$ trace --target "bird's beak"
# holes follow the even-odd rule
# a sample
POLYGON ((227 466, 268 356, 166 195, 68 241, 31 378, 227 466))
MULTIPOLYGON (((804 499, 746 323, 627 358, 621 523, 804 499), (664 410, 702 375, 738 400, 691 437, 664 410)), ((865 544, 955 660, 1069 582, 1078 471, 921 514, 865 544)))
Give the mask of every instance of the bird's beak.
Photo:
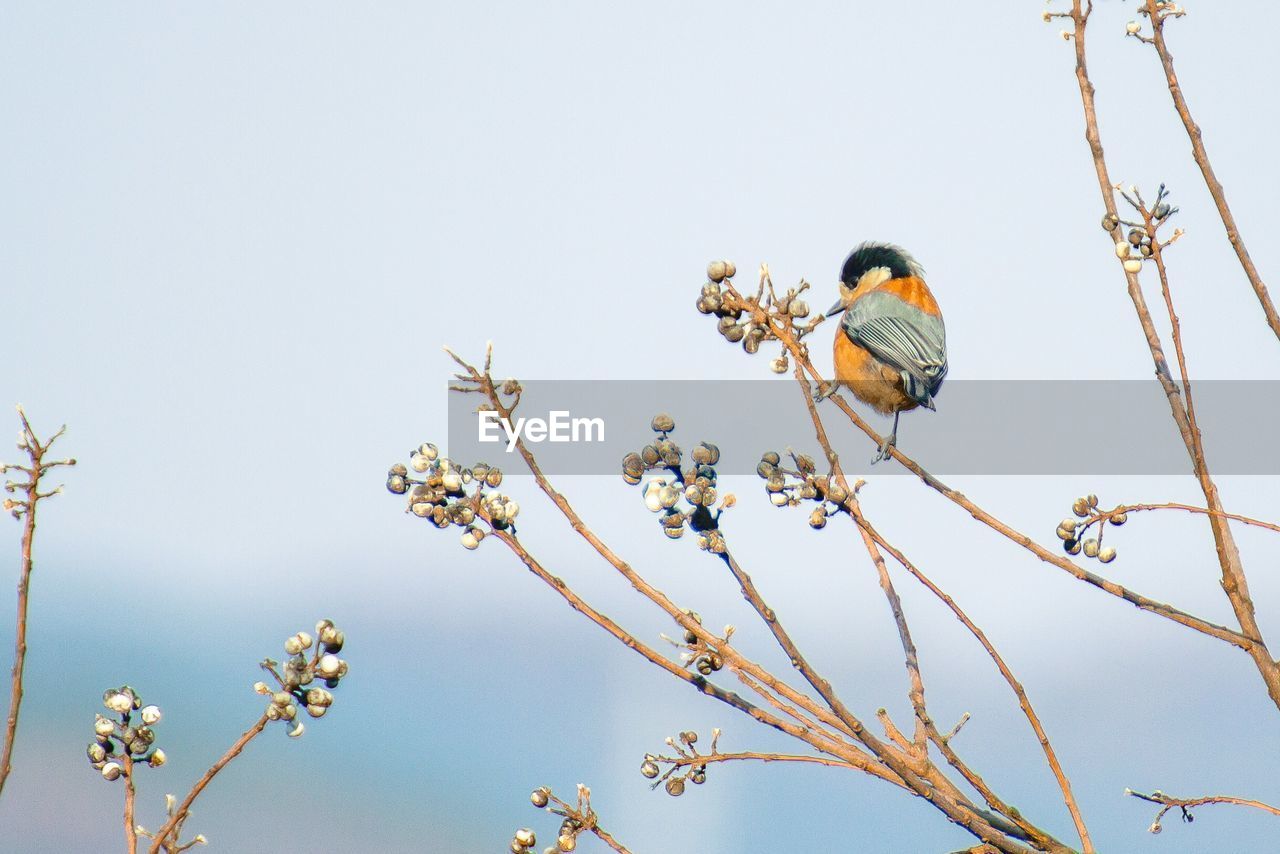
POLYGON ((826 312, 825 317, 832 317, 846 311, 847 306, 842 298, 834 304, 831 309, 826 312))

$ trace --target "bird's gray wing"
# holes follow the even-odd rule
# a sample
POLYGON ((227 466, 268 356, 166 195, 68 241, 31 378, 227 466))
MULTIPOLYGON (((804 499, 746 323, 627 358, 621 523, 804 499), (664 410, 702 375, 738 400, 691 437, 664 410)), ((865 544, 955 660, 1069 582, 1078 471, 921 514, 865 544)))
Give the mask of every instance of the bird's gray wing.
POLYGON ((921 311, 893 294, 874 292, 854 302, 845 314, 842 325, 844 331, 853 342, 864 348, 882 362, 901 371, 907 393, 922 405, 932 408, 932 397, 939 390, 947 371, 945 329, 941 318, 921 311))

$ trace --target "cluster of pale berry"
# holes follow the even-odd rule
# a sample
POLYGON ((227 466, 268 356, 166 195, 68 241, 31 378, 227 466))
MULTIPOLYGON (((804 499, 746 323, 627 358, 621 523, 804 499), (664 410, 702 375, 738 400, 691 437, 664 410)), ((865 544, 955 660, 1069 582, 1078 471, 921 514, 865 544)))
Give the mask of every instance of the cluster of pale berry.
MULTIPOLYGON (((562 817, 562 821, 554 844, 545 848, 542 854, 560 854, 576 850, 578 836, 588 828, 589 823, 594 825, 595 817, 590 807, 590 791, 586 786, 579 784, 577 809, 556 797, 548 787, 539 787, 530 794, 530 802, 534 807, 562 817)), ((529 828, 520 828, 514 835, 510 844, 511 854, 534 854, 537 841, 535 832, 529 828)))
POLYGON ((296 739, 304 733, 305 727, 298 715, 300 706, 312 719, 326 715, 334 699, 329 689, 335 688, 348 671, 348 663, 338 656, 345 643, 345 635, 331 620, 323 619, 315 625, 315 636, 302 630, 286 639, 283 649, 288 657, 282 664, 271 659, 264 660, 261 666, 275 678, 275 687, 259 680, 254 686, 255 692, 271 697, 265 712, 269 720, 285 722, 289 726, 288 735, 296 739), (318 680, 325 686, 315 685, 318 680))
POLYGON ((154 746, 156 736, 153 727, 161 720, 161 710, 155 705, 143 706, 140 698, 134 689, 127 685, 104 691, 103 704, 115 717, 97 714, 94 724, 94 741, 88 745, 87 755, 90 762, 108 782, 118 779, 125 773, 126 758, 132 763, 140 763, 155 767, 163 765, 167 759, 164 750, 154 746), (138 720, 133 719, 136 711, 138 720))
MULTIPOLYGON (((1141 272, 1143 261, 1153 255, 1154 251, 1151 237, 1145 225, 1120 219, 1116 214, 1106 213, 1101 222, 1103 229, 1110 233, 1122 224, 1130 226, 1125 239, 1115 243, 1115 252, 1117 257, 1122 260, 1125 271, 1131 273, 1141 272)), ((1150 212, 1156 228, 1158 228, 1177 212, 1177 208, 1171 206, 1167 200, 1169 194, 1165 185, 1161 184, 1158 189, 1156 201, 1150 212)), ((1140 202, 1125 193, 1125 198, 1139 210, 1143 210, 1140 202)), ((1130 187, 1131 191, 1136 194, 1136 188, 1130 187)), ((1175 233, 1175 239, 1180 233, 1175 233)))
MULTIPOLYGON (((666 743, 678 753, 681 760, 649 754, 645 756, 640 769, 642 776, 653 781, 652 788, 662 785, 667 793, 674 797, 679 797, 685 792, 687 783, 701 785, 706 782, 706 763, 696 761, 702 757, 695 746, 699 737, 695 731, 682 731, 677 738, 667 738, 666 743), (666 772, 662 773, 660 764, 665 764, 669 766, 666 772)), ((717 752, 716 745, 720 732, 717 728, 713 733, 711 751, 713 755, 717 752)))
MULTIPOLYGON (((681 657, 684 666, 694 668, 701 676, 706 677, 722 669, 724 665, 723 657, 715 649, 709 648, 703 640, 691 630, 685 630, 682 643, 664 635, 662 636, 674 645, 685 650, 681 657)), ((698 625, 702 624, 702 617, 695 610, 687 609, 683 612, 698 625)), ((733 626, 725 626, 726 641, 733 633, 733 626)))
POLYGON ((1111 511, 1098 511, 1098 496, 1092 494, 1075 499, 1071 508, 1076 518, 1064 518, 1055 532, 1063 544, 1064 550, 1069 554, 1076 555, 1082 553, 1087 557, 1097 559, 1104 564, 1113 561, 1117 554, 1115 547, 1101 545, 1106 524, 1123 525, 1128 519, 1127 511, 1119 507, 1111 511), (1086 536, 1095 525, 1097 527, 1096 536, 1086 536))
MULTIPOLYGON (((707 266, 707 280, 703 285, 696 306, 699 313, 718 316, 718 332, 730 343, 740 343, 747 354, 755 354, 765 341, 775 337, 768 324, 756 324, 750 314, 745 321, 742 317, 747 308, 758 306, 768 312, 773 319, 791 327, 797 339, 808 333, 821 321, 821 317, 815 317, 807 324, 795 324, 810 315, 810 306, 799 296, 810 286, 805 281, 779 298, 772 291, 772 284, 767 299, 762 291, 754 300, 745 302, 730 290, 737 267, 730 261, 713 261, 707 266)), ((786 372, 789 365, 785 351, 770 363, 771 369, 778 373, 786 372)))
POLYGON ((814 501, 819 504, 811 513, 808 521, 811 527, 818 529, 824 528, 830 516, 841 511, 849 497, 849 492, 829 476, 817 475, 815 462, 809 456, 787 451, 795 468, 784 466, 780 453, 769 451, 762 455, 756 471, 765 482, 765 489, 772 504, 779 507, 798 506, 804 501, 814 501))
POLYGON ((668 414, 659 414, 653 418, 650 426, 659 437, 639 451, 627 454, 622 461, 622 476, 629 485, 639 485, 647 471, 666 470, 668 474, 651 476, 644 483, 643 496, 647 509, 657 514, 664 534, 673 540, 682 537, 687 526, 696 533, 699 548, 718 554, 724 553, 727 547, 718 523, 721 513, 736 502, 732 495, 723 496, 718 509, 714 509, 718 499, 716 466, 720 458, 720 450, 713 444, 701 441, 690 451, 691 466, 682 470, 683 451, 668 435, 676 428, 673 419, 668 414), (688 509, 680 509, 681 501, 688 509))
POLYGON ((478 518, 486 519, 495 529, 505 529, 512 526, 520 510, 518 503, 505 494, 494 491, 503 481, 501 469, 481 462, 467 468, 441 455, 436 445, 425 443, 411 453, 409 466, 397 463, 389 469, 386 486, 391 493, 408 496, 407 512, 431 520, 440 529, 455 525, 462 528, 461 543, 468 550, 476 549, 485 536, 485 530, 476 523, 478 518), (468 496, 467 489, 470 485, 474 490, 468 496))

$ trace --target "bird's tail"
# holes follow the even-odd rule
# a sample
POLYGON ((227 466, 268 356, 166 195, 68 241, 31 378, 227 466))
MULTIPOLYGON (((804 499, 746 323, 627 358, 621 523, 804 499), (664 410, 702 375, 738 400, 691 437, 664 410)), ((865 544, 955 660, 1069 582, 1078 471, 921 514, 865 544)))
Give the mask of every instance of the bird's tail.
POLYGON ((903 370, 901 374, 905 393, 920 405, 930 410, 935 410, 934 394, 936 387, 928 382, 903 370))

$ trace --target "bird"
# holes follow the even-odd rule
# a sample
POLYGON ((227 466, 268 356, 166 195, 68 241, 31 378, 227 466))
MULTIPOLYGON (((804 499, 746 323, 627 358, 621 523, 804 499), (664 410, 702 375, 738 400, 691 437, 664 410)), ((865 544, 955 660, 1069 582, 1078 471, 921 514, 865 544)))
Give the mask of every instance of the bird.
POLYGON ((820 388, 814 395, 820 401, 844 385, 859 399, 881 413, 894 415, 893 427, 870 462, 874 464, 888 458, 896 445, 899 414, 921 406, 935 411, 935 400, 948 370, 945 329, 941 311, 924 278, 924 270, 906 250, 890 243, 870 241, 858 245, 845 260, 840 275, 840 298, 825 316, 844 315, 834 338, 835 381, 820 388))

